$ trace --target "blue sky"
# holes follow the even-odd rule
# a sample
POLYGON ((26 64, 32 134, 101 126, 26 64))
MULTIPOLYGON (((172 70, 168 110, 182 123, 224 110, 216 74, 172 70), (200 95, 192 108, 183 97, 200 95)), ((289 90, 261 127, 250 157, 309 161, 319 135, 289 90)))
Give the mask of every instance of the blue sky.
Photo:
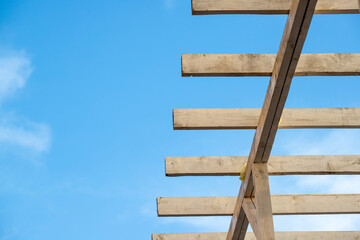
MULTIPOLYGON (((223 77, 181 78, 180 58, 182 53, 276 53, 278 48, 287 16, 226 15, 212 16, 192 16, 190 0, 126 1, 105 0, 71 1, 19 0, 15 1, 0 1, 0 240, 115 239, 150 239, 152 232, 184 232, 227 231, 229 218, 216 217, 194 218, 157 218, 155 198, 161 196, 235 196, 241 184, 237 177, 203 177, 165 178, 164 156, 207 156, 248 155, 254 132, 249 130, 209 131, 172 131, 172 108, 254 108, 262 106, 269 77, 223 77)), ((296 77, 293 82, 286 107, 360 107, 359 88, 359 77, 296 77)), ((360 130, 332 130, 279 130, 272 154, 360 154, 360 130)), ((314 18, 303 53, 360 53, 360 15, 318 15, 314 18)), ((307 193, 359 193, 360 178, 356 176, 320 176, 314 177, 271 177, 271 193, 276 194, 307 193)), ((360 215, 330 216, 275 217, 276 230, 360 230, 360 215)))

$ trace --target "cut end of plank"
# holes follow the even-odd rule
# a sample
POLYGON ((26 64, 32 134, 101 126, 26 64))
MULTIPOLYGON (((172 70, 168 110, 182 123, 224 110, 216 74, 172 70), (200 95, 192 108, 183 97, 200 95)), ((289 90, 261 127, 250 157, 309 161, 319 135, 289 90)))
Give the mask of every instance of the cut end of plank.
POLYGON ((182 54, 181 57, 181 76, 184 77, 192 77, 193 75, 192 73, 188 73, 185 69, 184 71, 183 65, 188 63, 188 60, 187 59, 189 55, 193 55, 191 54, 182 54))
POLYGON ((176 130, 175 126, 176 126, 175 122, 175 118, 174 113, 175 115, 175 109, 173 109, 172 112, 172 118, 173 126, 173 130, 176 130))
MULTIPOLYGON (((159 206, 161 198, 162 197, 157 197, 156 200, 156 206, 159 206)), ((157 207, 157 216, 160 217, 161 216, 159 212, 159 207, 157 207)))

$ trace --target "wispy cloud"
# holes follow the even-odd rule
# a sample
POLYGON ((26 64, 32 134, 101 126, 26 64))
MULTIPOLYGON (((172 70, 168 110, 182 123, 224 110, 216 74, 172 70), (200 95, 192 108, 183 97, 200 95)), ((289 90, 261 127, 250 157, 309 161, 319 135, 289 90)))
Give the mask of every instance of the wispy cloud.
POLYGON ((14 93, 16 90, 25 86, 27 80, 32 72, 31 61, 28 59, 23 51, 19 52, 9 52, 1 54, 0 59, 0 103, 2 103, 4 99, 14 93))
MULTIPOLYGON (((282 150, 289 155, 299 155, 354 154, 360 154, 360 131, 352 129, 350 130, 335 130, 324 132, 320 135, 315 133, 293 136, 283 139, 282 150)), ((282 180, 271 186, 272 189, 289 189, 289 185, 292 184, 291 191, 296 190, 296 194, 315 193, 341 194, 352 193, 359 193, 360 176, 328 176, 303 176, 291 177, 281 176, 282 180)), ((312 215, 305 216, 275 216, 274 221, 276 231, 360 231, 360 215, 322 215, 318 216, 312 215)), ((160 221, 165 224, 181 224, 193 228, 193 231, 227 231, 230 223, 230 218, 226 217, 188 217, 184 218, 171 218, 160 221)))
MULTIPOLYGON (((302 136, 289 140, 287 144, 283 146, 290 155, 298 154, 311 155, 322 155, 333 154, 335 155, 360 154, 360 130, 350 129, 352 130, 333 130, 319 139, 314 139, 314 136, 310 136, 306 137, 302 136)), ((323 176, 304 176, 298 177, 297 186, 303 189, 310 189, 314 191, 319 191, 329 193, 359 193, 358 185, 360 184, 360 176, 342 176, 340 175, 336 176, 327 175, 323 176)))
MULTIPOLYGON (((325 134, 320 135, 316 134, 304 135, 299 135, 295 138, 287 139, 286 144, 282 145, 283 149, 290 155, 335 155, 360 154, 360 130, 348 129, 346 130, 333 130, 329 131, 325 134)), ((277 217, 275 223, 277 230, 286 231, 315 231, 349 231, 360 230, 360 215, 324 215, 322 216, 295 216, 277 217)), ((295 178, 294 187, 298 191, 305 193, 313 193, 342 194, 359 193, 360 176, 344 176, 338 175, 334 176, 328 175, 323 176, 299 176, 295 178)), ((288 180, 285 184, 291 184, 288 180)), ((282 186, 272 186, 278 188, 282 186)))
POLYGON ((51 138, 51 133, 50 128, 47 124, 32 122, 32 121, 20 118, 12 114, 8 114, 2 111, 1 108, 4 103, 4 101, 14 94, 19 89, 24 88, 33 70, 31 65, 31 61, 24 51, 12 51, 1 49, 0 54, 0 111, 1 115, 0 120, 0 146, 9 146, 18 148, 38 153, 41 153, 49 149, 51 138))
POLYGON ((309 155, 340 154, 360 154, 360 130, 356 129, 347 129, 345 130, 335 130, 329 131, 329 133, 324 135, 320 138, 316 137, 316 134, 302 135, 286 140, 286 144, 282 145, 283 149, 290 154, 294 155, 297 154, 309 155))
POLYGON ((0 144, 10 145, 14 145, 30 150, 37 152, 42 152, 46 151, 49 147, 51 138, 50 129, 46 124, 36 123, 27 121, 19 123, 12 122, 8 123, 1 123, 0 128, 0 144))
POLYGON ((199 232, 200 231, 223 232, 228 230, 230 222, 231 217, 183 217, 179 218, 168 218, 162 219, 162 222, 166 224, 174 224, 172 223, 178 224, 182 224, 186 226, 190 226, 196 228, 194 229, 199 229, 199 232))
POLYGON ((359 231, 360 221, 360 215, 324 215, 310 216, 306 215, 307 216, 274 216, 274 223, 276 231, 359 231))
POLYGON ((166 9, 169 9, 167 10, 172 9, 175 7, 175 0, 164 0, 165 5, 166 9))

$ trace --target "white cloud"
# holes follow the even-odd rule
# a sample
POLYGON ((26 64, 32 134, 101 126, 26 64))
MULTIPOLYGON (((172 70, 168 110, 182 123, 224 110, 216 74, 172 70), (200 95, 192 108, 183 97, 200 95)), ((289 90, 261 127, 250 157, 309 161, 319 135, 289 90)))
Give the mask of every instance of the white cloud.
POLYGON ((14 93, 16 90, 25 86, 26 82, 32 71, 31 65, 31 61, 27 57, 23 51, 16 53, 9 53, 4 56, 0 56, 0 103, 7 97, 14 93))
POLYGON ((0 125, 0 144, 14 145, 30 150, 37 152, 42 152, 46 151, 49 147, 51 138, 50 129, 46 124, 43 124, 28 122, 26 123, 21 123, 21 125, 14 125, 12 122, 12 125, 0 125))
MULTIPOLYGON (((326 132, 322 131, 321 135, 318 131, 307 135, 288 136, 284 141, 281 147, 287 155, 301 155, 360 154, 360 130, 350 129, 342 130, 330 130, 326 132)), ((348 176, 334 175, 328 175, 324 176, 281 176, 281 180, 272 185, 271 188, 290 192, 276 194, 297 194, 320 193, 335 194, 360 193, 359 187, 360 183, 360 176, 352 175, 348 176)), ((274 216, 275 231, 360 231, 360 215, 355 215, 349 214, 347 215, 315 215, 293 216, 274 216)), ((222 232, 227 231, 230 223, 230 217, 183 217, 181 218, 171 218, 160 221, 165 224, 180 224, 194 228, 194 232, 202 232, 207 231, 222 232)), ((250 224, 248 230, 251 231, 250 224)))
POLYGON ((278 231, 359 231, 360 221, 360 215, 322 215, 312 216, 306 215, 304 216, 275 216, 274 219, 275 230, 278 231))
MULTIPOLYGON (((360 154, 360 130, 350 129, 345 130, 333 130, 319 139, 315 139, 311 135, 308 137, 301 136, 298 138, 294 138, 287 144, 283 146, 290 155, 300 154, 309 155, 323 155, 332 154, 336 155, 360 154)), ((337 175, 335 176, 329 175, 323 176, 305 176, 297 177, 297 186, 304 190, 320 191, 324 193, 360 193, 358 187, 360 184, 360 176, 349 176, 337 175)))
MULTIPOLYGON (((356 129, 347 129, 345 130, 334 130, 328 131, 325 135, 321 134, 299 135, 295 138, 287 139, 286 143, 281 147, 290 155, 341 155, 360 154, 360 131, 356 129)), ((277 231, 360 231, 360 215, 321 215, 319 216, 283 216, 275 217, 275 226, 277 231)), ((299 193, 308 193, 341 194, 356 194, 360 193, 359 189, 360 181, 360 176, 354 175, 347 176, 339 175, 311 176, 299 176, 295 177, 294 188, 299 193)), ((281 188, 283 184, 290 184, 292 182, 286 181, 272 188, 281 188)))
MULTIPOLYGON (((50 127, 48 125, 41 123, 37 123, 27 120, 22 120, 18 117, 4 113, 0 110, 0 146, 10 146, 19 148, 39 153, 46 151, 49 148, 51 139, 50 127)), ((24 51, 14 52, 16 51, 5 51, 1 48, 0 55, 0 108, 4 104, 4 100, 14 94, 19 89, 25 87, 26 83, 32 72, 31 62, 24 51)))
POLYGON ((291 139, 287 139, 287 143, 282 146, 288 153, 292 155, 299 154, 308 155, 343 154, 360 154, 360 130, 356 129, 347 129, 345 130, 332 130, 322 138, 317 138, 312 134, 307 136, 303 135, 291 139))

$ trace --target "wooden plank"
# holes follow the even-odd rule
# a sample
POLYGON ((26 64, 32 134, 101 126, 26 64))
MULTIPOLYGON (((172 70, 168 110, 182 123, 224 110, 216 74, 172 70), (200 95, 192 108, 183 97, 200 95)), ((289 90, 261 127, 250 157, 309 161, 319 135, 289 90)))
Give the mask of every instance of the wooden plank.
POLYGON ((289 15, 287 20, 277 56, 275 62, 265 99, 261 112, 257 129, 254 138, 247 163, 245 180, 242 182, 236 202, 226 240, 240 240, 244 239, 242 233, 246 231, 248 226, 245 220, 240 218, 241 214, 240 207, 243 203, 244 197, 250 197, 254 189, 252 178, 252 167, 254 163, 265 163, 268 161, 279 123, 288 94, 293 76, 300 56, 314 12, 317 0, 293 0, 290 9, 289 15))
MULTIPOLYGON (((309 195, 272 195, 271 198, 273 215, 293 215, 316 214, 360 214, 360 194, 311 194, 309 195)), ((197 216, 231 216, 235 207, 236 197, 175 197, 165 198, 157 198, 158 216, 164 217, 197 216)))
MULTIPOLYGON (((269 175, 325 175, 329 174, 334 175, 351 175, 360 174, 360 155, 307 155, 299 156, 270 156, 268 164, 269 175)), ((247 156, 226 156, 222 157, 165 157, 165 166, 166 176, 239 176, 239 171, 242 165, 246 163, 248 158, 247 156)))
MULTIPOLYGON (((302 240, 317 240, 321 239, 325 240, 353 240, 360 239, 360 231, 312 231, 310 232, 276 232, 275 235, 277 240, 287 240, 291 239, 302 240)), ((216 233, 182 233, 160 234, 152 234, 152 240, 225 240, 227 233, 225 232, 220 232, 216 233)), ((255 236, 252 232, 247 232, 246 237, 245 235, 245 240, 257 240, 255 236)))
MULTIPOLYGON (((250 0, 192 0, 192 11, 193 15, 220 14, 288 14, 290 9, 291 0, 268 0, 264 1, 250 0)), ((348 14, 359 13, 359 5, 358 0, 319 0, 315 10, 315 14, 348 14)))
MULTIPOLYGON (((182 54, 182 76, 271 76, 277 54, 182 54)), ((360 53, 329 53, 327 54, 302 54, 300 58, 299 63, 296 69, 295 76, 345 76, 360 75, 360 53)))
MULTIPOLYGON (((218 129, 256 129, 258 125, 261 109, 173 109, 173 128, 176 130, 195 130, 218 129)), ((278 127, 280 129, 315 128, 360 128, 360 108, 290 108, 284 110, 281 117, 281 121, 278 127)))
MULTIPOLYGON (((250 198, 255 202, 256 210, 257 230, 253 229, 258 240, 275 240, 274 226, 273 221, 272 212, 272 208, 270 192, 268 173, 267 167, 267 163, 254 163, 252 173, 253 171, 254 192, 255 198, 250 198)), ((243 200, 249 199, 248 197, 243 200)))

